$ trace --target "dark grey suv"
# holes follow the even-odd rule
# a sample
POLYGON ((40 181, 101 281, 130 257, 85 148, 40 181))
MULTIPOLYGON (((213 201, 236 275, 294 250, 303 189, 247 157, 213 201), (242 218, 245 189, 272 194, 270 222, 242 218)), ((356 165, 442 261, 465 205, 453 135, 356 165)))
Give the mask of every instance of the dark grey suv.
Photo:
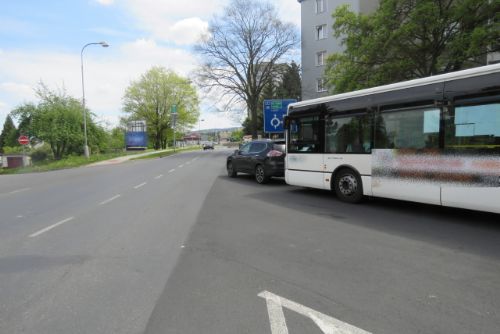
POLYGON ((257 182, 261 184, 268 182, 271 177, 276 176, 284 176, 285 141, 258 140, 242 144, 238 150, 228 157, 226 165, 229 177, 236 177, 238 173, 245 173, 254 175, 257 182))

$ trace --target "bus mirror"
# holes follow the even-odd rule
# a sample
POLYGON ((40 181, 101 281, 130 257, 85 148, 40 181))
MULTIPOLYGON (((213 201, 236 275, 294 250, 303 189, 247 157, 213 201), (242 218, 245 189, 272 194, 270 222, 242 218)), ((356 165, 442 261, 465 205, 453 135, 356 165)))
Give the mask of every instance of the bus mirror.
POLYGON ((283 126, 285 130, 288 130, 290 127, 290 120, 288 116, 284 116, 283 122, 283 126))

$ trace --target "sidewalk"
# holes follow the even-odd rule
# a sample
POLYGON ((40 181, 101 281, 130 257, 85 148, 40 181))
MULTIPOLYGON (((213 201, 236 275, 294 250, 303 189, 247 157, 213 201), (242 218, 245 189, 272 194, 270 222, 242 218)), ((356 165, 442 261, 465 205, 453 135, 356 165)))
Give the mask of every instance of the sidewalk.
POLYGON ((86 167, 90 167, 108 165, 119 164, 129 160, 143 156, 166 152, 173 151, 173 149, 164 149, 166 150, 161 150, 143 153, 137 154, 129 155, 118 157, 111 159, 97 162, 92 164, 86 165, 86 167))

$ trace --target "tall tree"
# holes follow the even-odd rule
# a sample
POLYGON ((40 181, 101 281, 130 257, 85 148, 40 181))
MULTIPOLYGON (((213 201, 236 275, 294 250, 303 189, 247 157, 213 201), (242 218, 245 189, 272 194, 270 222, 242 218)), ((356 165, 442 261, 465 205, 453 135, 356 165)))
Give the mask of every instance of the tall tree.
POLYGON ((210 23, 208 33, 195 48, 202 58, 203 64, 197 73, 201 86, 207 89, 216 88, 222 89, 224 96, 231 97, 230 101, 237 100, 243 100, 247 107, 247 115, 251 122, 251 132, 253 137, 257 136, 257 124, 259 104, 259 99, 266 84, 272 77, 275 64, 299 43, 298 30, 290 23, 284 23, 279 20, 277 10, 271 3, 260 0, 231 0, 221 16, 215 16, 210 23))
POLYGON ((481 0, 381 0, 378 10, 370 15, 356 14, 350 11, 347 5, 337 7, 333 14, 334 22, 334 35, 338 38, 342 37, 346 52, 329 55, 325 75, 331 90, 335 92, 343 92, 448 72, 481 65, 485 63, 487 53, 500 50, 500 2, 496 0, 489 1, 481 0))
MULTIPOLYGON (((41 83, 36 90, 36 94, 40 100, 38 104, 27 103, 16 108, 12 114, 19 119, 20 128, 24 133, 35 136, 49 144, 53 153, 55 159, 61 159, 63 156, 74 153, 81 154, 83 147, 83 110, 79 100, 67 95, 66 91, 52 91, 48 87, 41 83)), ((91 113, 87 113, 87 119, 89 140, 89 144, 93 150, 99 150, 102 140, 104 130, 93 122, 91 113)))
POLYGON ((172 129, 171 110, 172 106, 176 105, 177 111, 177 127, 178 131, 182 131, 195 124, 199 116, 199 101, 196 90, 189 80, 178 75, 174 72, 161 67, 153 67, 127 88, 124 98, 123 110, 130 115, 129 119, 142 120, 146 120, 148 132, 153 141, 155 149, 165 148, 167 141, 167 130, 172 129))
POLYGON ((299 102, 301 99, 301 83, 300 66, 293 61, 289 64, 287 64, 280 80, 277 88, 276 95, 278 98, 289 99, 297 99, 299 102))
POLYGON ((18 145, 17 140, 18 135, 17 130, 13 121, 10 115, 7 115, 3 127, 3 129, 0 135, 0 153, 3 153, 3 147, 12 146, 16 146, 18 145))

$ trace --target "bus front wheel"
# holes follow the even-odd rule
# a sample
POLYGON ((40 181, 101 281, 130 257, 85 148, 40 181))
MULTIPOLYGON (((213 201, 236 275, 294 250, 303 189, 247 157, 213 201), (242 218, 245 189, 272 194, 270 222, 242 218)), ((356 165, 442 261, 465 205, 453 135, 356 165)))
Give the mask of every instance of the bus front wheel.
POLYGON ((346 202, 352 203, 356 203, 360 202, 363 198, 363 194, 362 183, 361 178, 358 173, 351 169, 343 169, 336 173, 334 180, 334 190, 338 198, 346 202))

